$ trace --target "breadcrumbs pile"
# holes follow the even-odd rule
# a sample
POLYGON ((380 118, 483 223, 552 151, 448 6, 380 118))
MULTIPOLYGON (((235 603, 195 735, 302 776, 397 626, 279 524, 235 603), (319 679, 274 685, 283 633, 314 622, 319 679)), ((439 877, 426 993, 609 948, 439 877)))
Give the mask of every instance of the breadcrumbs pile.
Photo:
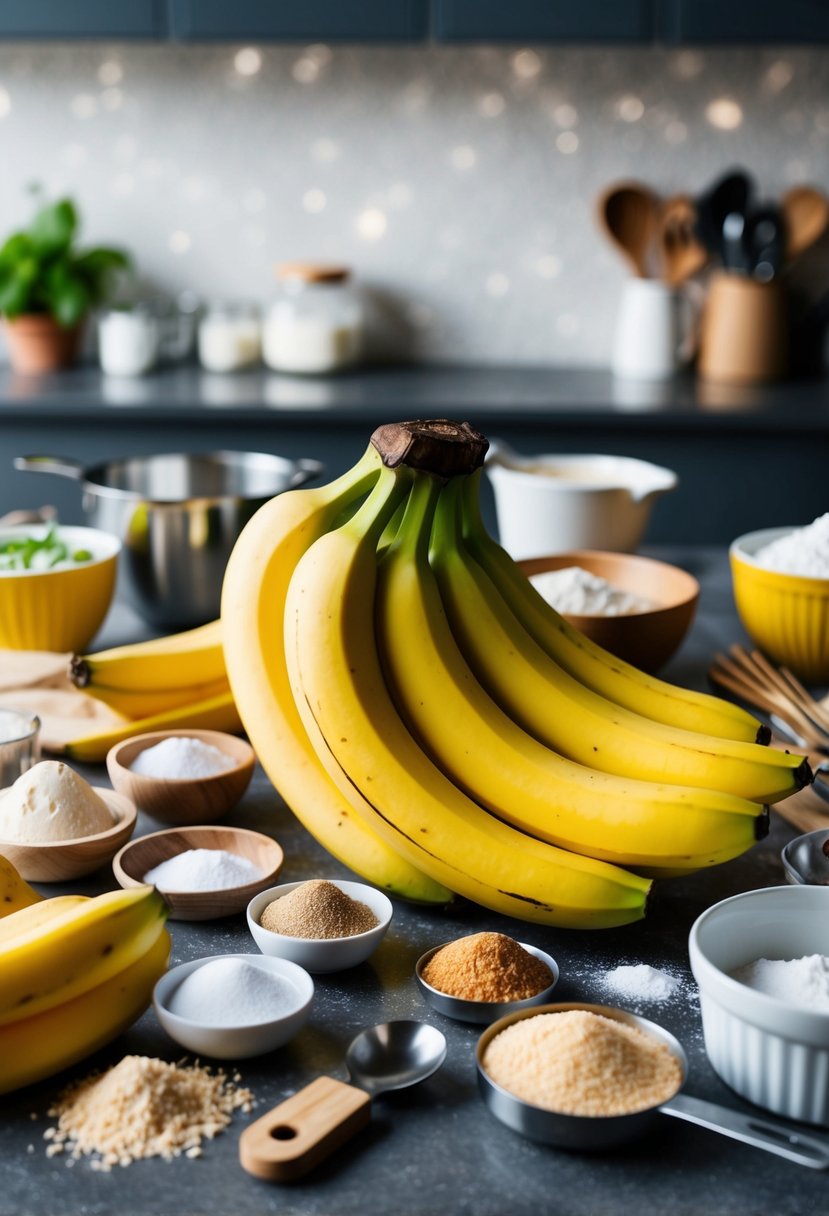
POLYGON ((329 939, 359 935, 379 925, 378 918, 366 904, 352 898, 335 884, 326 880, 309 880, 266 906, 259 922, 266 929, 284 935, 307 939, 329 939))
POLYGON ((443 993, 463 999, 486 1002, 511 1002, 529 998, 549 987, 554 980, 549 967, 508 936, 492 932, 481 932, 457 940, 439 949, 423 968, 422 977, 427 984, 443 993))
POLYGON ((251 1092, 228 1080, 225 1074, 196 1065, 188 1067, 148 1057, 126 1056, 115 1067, 70 1085, 48 1113, 59 1120, 56 1128, 49 1128, 44 1136, 51 1141, 46 1155, 69 1154, 72 1159, 93 1154, 92 1168, 108 1172, 114 1165, 127 1166, 136 1160, 159 1156, 168 1160, 183 1155, 192 1158, 201 1156, 201 1140, 212 1139, 228 1125, 235 1110, 250 1112, 254 1106, 251 1092))
POLYGON ((608 1116, 629 1114, 656 1106, 671 1097, 680 1087, 684 1078, 679 1062, 666 1045, 634 1027, 588 1011, 575 1010, 537 1015, 515 1022, 496 1035, 487 1046, 481 1064, 494 1082, 528 1103, 557 1113, 584 1116, 608 1116))

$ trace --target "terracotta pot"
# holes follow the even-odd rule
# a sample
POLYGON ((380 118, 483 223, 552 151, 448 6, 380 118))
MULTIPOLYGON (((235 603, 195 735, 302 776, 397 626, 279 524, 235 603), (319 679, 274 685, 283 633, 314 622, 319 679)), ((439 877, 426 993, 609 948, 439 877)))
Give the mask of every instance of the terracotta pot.
POLYGON ((50 315, 34 314, 25 314, 13 320, 6 318, 4 322, 12 368, 15 372, 30 375, 44 374, 70 365, 74 362, 80 343, 83 323, 70 327, 62 327, 50 315))

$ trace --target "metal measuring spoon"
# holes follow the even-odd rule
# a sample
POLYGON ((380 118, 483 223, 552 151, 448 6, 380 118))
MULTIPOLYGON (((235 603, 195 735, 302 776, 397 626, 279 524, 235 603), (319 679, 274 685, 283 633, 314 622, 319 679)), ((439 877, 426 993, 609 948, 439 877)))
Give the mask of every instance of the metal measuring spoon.
POLYGON ((660 1114, 677 1117, 774 1154, 800 1165, 820 1170, 829 1169, 829 1138, 804 1133, 798 1126, 748 1110, 741 1111, 680 1093, 687 1075, 687 1058, 679 1041, 664 1028, 644 1018, 613 1007, 587 1004, 554 1004, 507 1016, 488 1028, 480 1038, 476 1054, 480 1092, 491 1112, 510 1128, 531 1139, 551 1146, 572 1150, 610 1150, 646 1133, 660 1114), (583 1116, 558 1113, 533 1105, 503 1088, 490 1078, 482 1063, 488 1043, 507 1026, 525 1017, 570 1010, 592 1012, 634 1027, 665 1045, 680 1065, 681 1079, 677 1092, 664 1103, 629 1114, 606 1116, 583 1116))
POLYGON ((413 1020, 401 1020, 380 1024, 362 1032, 350 1043, 345 1060, 351 1085, 323 1075, 269 1111, 241 1134, 239 1149, 241 1165, 250 1173, 268 1181, 286 1181, 302 1176, 370 1122, 371 1096, 408 1087, 428 1078, 442 1065, 446 1055, 445 1035, 429 1024, 413 1020))

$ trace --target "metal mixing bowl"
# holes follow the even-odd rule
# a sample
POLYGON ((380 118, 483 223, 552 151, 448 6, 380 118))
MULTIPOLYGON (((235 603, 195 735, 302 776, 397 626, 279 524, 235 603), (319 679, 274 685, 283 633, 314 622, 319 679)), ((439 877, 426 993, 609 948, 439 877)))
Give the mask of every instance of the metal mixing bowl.
POLYGON ((15 468, 64 476, 81 482, 84 509, 92 526, 115 535, 122 541, 121 590, 141 617, 159 629, 187 629, 215 619, 219 614, 222 579, 231 550, 242 529, 259 507, 277 494, 299 486, 321 473, 324 466, 314 460, 291 460, 271 454, 233 451, 220 451, 204 454, 162 454, 115 460, 89 468, 71 460, 40 456, 22 456, 14 460, 15 468))

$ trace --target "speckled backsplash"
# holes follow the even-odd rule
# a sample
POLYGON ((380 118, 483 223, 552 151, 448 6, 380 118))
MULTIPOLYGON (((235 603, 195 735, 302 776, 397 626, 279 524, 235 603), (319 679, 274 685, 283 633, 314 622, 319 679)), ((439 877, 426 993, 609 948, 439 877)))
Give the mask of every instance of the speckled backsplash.
POLYGON ((38 179, 52 192, 71 191, 81 203, 86 239, 127 244, 145 278, 172 292, 189 286, 204 296, 268 298, 274 261, 297 257, 346 260, 371 291, 387 349, 429 360, 597 364, 607 363, 624 266, 596 228, 593 202, 604 183, 633 174, 664 192, 697 191, 734 162, 749 167, 766 197, 804 179, 829 189, 829 52, 822 50, 685 50, 534 48, 205 47, 5 44, 0 50, 0 234, 27 217, 26 183, 38 179))

